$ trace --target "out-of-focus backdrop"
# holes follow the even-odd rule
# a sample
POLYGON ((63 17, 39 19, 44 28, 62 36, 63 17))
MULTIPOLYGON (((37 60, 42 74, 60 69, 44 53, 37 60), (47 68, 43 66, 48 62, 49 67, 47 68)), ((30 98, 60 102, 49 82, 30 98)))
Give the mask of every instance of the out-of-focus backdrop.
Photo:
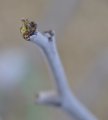
POLYGON ((3 100, 2 99, 0 105, 2 105, 1 109, 1 118, 3 116, 6 120, 49 120, 52 119, 53 120, 60 120, 70 119, 68 116, 58 109, 46 107, 45 106, 39 106, 34 104, 34 101, 33 102, 36 93, 42 90, 54 89, 55 88, 54 81, 51 73, 41 53, 39 50, 38 47, 29 42, 23 40, 23 38, 21 36, 19 31, 21 24, 20 20, 21 18, 30 18, 31 20, 34 20, 39 24, 39 28, 40 30, 54 29, 56 31, 57 44, 60 55, 68 78, 68 81, 75 95, 87 108, 90 109, 100 120, 106 120, 108 118, 108 1, 107 0, 0 0, 0 50, 2 53, 0 53, 0 64, 2 67, 0 68, 0 71, 2 71, 2 67, 3 67, 4 73, 5 74, 5 70, 9 70, 9 71, 13 69, 14 72, 16 73, 15 70, 20 71, 20 74, 15 74, 17 77, 16 78, 11 76, 9 79, 8 76, 9 74, 13 75, 13 72, 10 72, 6 71, 7 74, 6 75, 7 77, 3 78, 3 73, 0 73, 0 84, 3 84, 5 89, 4 95, 1 93, 1 99, 3 95, 5 100, 5 97, 10 99, 9 100, 7 98, 6 101, 3 100), (22 76, 22 73, 25 75, 25 77, 23 76, 23 79, 26 79, 21 81, 20 85, 10 90, 10 87, 9 90, 7 89, 8 85, 10 85, 11 87, 15 85, 12 83, 12 86, 10 85, 10 82, 13 82, 14 79, 22 79, 20 77, 18 77, 18 75, 20 76, 21 73, 21 76, 22 76), (7 54, 7 57, 4 57, 2 56, 5 53, 5 56, 8 51, 10 51, 10 49, 15 52, 7 54), (5 82, 4 82, 6 78, 6 82, 8 82, 9 84, 6 84, 6 87, 5 87, 5 82), (19 53, 14 51, 17 48, 17 51, 19 51, 19 53), (15 64, 15 66, 17 69, 15 69, 13 63, 15 64), (11 77, 12 77, 13 81, 11 81, 11 77), (10 69, 12 64, 12 69, 10 69), (7 93, 6 90, 8 91, 7 93), (19 57, 17 55, 19 55, 19 57), (23 68, 21 66, 23 66, 23 68), (25 73, 27 73, 27 75, 25 73))

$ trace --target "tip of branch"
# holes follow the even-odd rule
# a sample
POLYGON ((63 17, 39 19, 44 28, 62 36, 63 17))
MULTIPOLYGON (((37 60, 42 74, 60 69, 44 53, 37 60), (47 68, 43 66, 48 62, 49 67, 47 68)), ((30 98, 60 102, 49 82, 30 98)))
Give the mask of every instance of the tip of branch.
POLYGON ((43 48, 47 48, 52 44, 54 44, 55 38, 55 32, 51 30, 47 31, 41 32, 38 31, 34 33, 34 34, 30 36, 29 41, 30 41, 36 44, 40 47, 43 48))
POLYGON ((61 102, 59 98, 55 92, 53 91, 49 91, 45 92, 41 92, 37 94, 36 93, 36 98, 35 103, 37 104, 48 105, 52 106, 61 107, 61 102))
POLYGON ((24 39, 28 41, 31 35, 33 35, 37 30, 37 24, 33 21, 31 21, 27 19, 22 18, 21 20, 22 22, 22 26, 20 28, 20 32, 22 35, 24 39))

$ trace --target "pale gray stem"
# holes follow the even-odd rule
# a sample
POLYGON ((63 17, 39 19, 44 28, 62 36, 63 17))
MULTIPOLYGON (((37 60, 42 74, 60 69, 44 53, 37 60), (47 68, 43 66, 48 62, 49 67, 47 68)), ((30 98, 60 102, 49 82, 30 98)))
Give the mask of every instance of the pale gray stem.
POLYGON ((43 52, 44 52, 46 57, 47 57, 49 63, 54 77, 55 79, 56 84, 58 92, 61 97, 67 95, 70 91, 66 78, 62 65, 62 62, 61 64, 60 60, 57 50, 55 43, 55 41, 53 40, 49 42, 49 44, 50 46, 46 48, 44 48, 43 52))
MULTIPOLYGON (((71 91, 67 82, 67 79, 60 60, 58 52, 56 47, 55 40, 55 36, 47 33, 43 34, 39 32, 37 32, 36 35, 34 35, 30 37, 30 41, 34 42, 36 44, 41 47, 44 53, 47 58, 53 74, 54 76, 57 87, 59 97, 58 97, 59 99, 55 99, 55 101, 58 100, 59 100, 60 106, 60 107, 68 113, 76 120, 99 120, 91 113, 79 102, 71 91)), ((44 96, 44 100, 43 97, 39 97, 38 100, 43 103, 50 104, 48 105, 55 103, 53 97, 51 96, 47 96, 45 93, 44 96)))
POLYGON ((52 106, 61 107, 61 103, 60 98, 57 94, 54 93, 56 92, 48 91, 46 92, 41 92, 36 95, 36 98, 35 103, 43 105, 48 105, 52 106))

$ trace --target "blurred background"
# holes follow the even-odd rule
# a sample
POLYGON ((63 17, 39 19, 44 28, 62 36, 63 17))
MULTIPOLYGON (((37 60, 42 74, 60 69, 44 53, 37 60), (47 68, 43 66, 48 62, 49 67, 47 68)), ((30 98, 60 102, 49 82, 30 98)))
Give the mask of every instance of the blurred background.
POLYGON ((54 29, 56 32, 57 44, 58 48, 68 79, 68 81, 71 86, 72 90, 78 99, 92 112, 101 120, 106 120, 108 117, 108 97, 107 93, 108 89, 108 0, 7 0, 0 0, 0 97, 0 115, 0 119, 9 120, 48 120, 61 120, 70 119, 68 116, 58 109, 44 106, 35 105, 34 102, 35 94, 43 90, 55 89, 54 79, 42 55, 37 46, 29 42, 23 40, 23 38, 21 37, 19 29, 21 25, 20 18, 29 18, 35 21, 39 24, 39 29, 42 30, 54 29))

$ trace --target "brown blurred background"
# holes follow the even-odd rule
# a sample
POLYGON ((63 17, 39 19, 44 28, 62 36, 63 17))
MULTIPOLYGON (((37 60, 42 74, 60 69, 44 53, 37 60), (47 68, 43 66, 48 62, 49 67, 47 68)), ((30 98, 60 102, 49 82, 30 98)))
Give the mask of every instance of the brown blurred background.
POLYGON ((22 97, 20 101, 22 105, 19 107, 16 105, 18 107, 19 111, 22 110, 21 114, 16 115, 17 111, 13 111, 7 116, 8 120, 19 119, 19 117, 24 120, 24 118, 30 120, 40 119, 40 120, 44 119, 48 120, 53 119, 51 120, 59 119, 63 120, 68 119, 66 115, 62 112, 56 109, 44 107, 44 106, 35 106, 32 100, 35 93, 41 90, 46 90, 54 88, 53 79, 43 58, 43 57, 37 47, 31 43, 27 42, 23 40, 20 34, 19 29, 21 25, 20 18, 29 18, 36 21, 39 25, 40 30, 54 29, 56 32, 57 44, 62 61, 70 84, 73 91, 79 100, 97 116, 101 120, 106 120, 108 117, 108 97, 107 93, 108 89, 108 1, 106 0, 45 0, 0 0, 0 51, 11 48, 20 47, 24 49, 33 59, 32 64, 36 67, 32 69, 32 74, 24 84, 24 89, 23 87, 24 94, 27 98, 27 105, 23 106, 23 111, 22 106, 25 101, 22 97))

